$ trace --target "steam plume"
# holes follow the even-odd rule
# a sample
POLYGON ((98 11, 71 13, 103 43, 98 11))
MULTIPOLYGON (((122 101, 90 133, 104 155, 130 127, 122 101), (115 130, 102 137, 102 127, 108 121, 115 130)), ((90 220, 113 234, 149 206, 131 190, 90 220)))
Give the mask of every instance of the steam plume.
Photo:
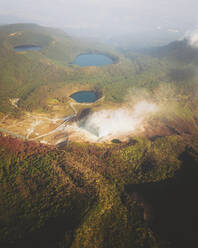
POLYGON ((191 32, 189 32, 186 34, 186 38, 187 40, 189 45, 193 47, 198 48, 198 29, 191 32))
POLYGON ((141 101, 135 105, 133 109, 121 108, 114 110, 102 110, 94 113, 89 116, 84 120, 79 123, 79 127, 83 130, 87 131, 93 135, 99 138, 105 139, 109 137, 118 137, 126 134, 131 133, 141 126, 143 121, 148 114, 156 111, 158 107, 154 104, 146 101, 141 101))

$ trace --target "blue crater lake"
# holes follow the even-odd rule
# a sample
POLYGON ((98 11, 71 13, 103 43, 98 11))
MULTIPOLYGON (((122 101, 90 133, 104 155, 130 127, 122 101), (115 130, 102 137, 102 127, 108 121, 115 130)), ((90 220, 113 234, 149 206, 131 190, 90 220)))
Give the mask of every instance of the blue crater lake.
POLYGON ((70 97, 76 101, 76 102, 83 103, 92 103, 97 101, 98 99, 97 94, 92 91, 81 91, 77 92, 71 95, 70 97))
POLYGON ((18 52, 23 51, 38 51, 42 48, 40 46, 32 45, 23 45, 19 46, 15 46, 14 49, 14 50, 18 52))
POLYGON ((109 57, 101 54, 97 54, 92 53, 88 54, 82 54, 76 57, 75 61, 71 64, 75 64, 79 66, 103 66, 111 64, 113 64, 113 60, 109 57))

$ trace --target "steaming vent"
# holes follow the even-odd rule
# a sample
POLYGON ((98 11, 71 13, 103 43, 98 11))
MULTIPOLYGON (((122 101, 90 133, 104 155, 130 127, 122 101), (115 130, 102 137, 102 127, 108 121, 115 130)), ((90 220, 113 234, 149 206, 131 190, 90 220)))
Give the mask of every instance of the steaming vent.
POLYGON ((91 114, 87 117, 77 123, 77 130, 83 132, 86 137, 90 139, 97 141, 101 140, 106 140, 113 137, 118 137, 132 133, 141 128, 146 117, 153 112, 157 111, 157 106, 154 104, 146 101, 142 101, 138 103, 132 108, 121 108, 114 110, 102 110, 91 114))

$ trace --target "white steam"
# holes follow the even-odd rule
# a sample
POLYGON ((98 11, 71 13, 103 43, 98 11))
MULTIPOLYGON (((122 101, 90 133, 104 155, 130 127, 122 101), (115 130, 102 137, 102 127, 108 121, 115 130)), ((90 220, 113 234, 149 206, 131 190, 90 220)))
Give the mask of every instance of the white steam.
POLYGON ((109 137, 118 137, 122 135, 129 134, 133 132, 137 129, 141 127, 143 121, 148 114, 156 111, 158 107, 154 104, 146 101, 141 101, 134 106, 133 109, 121 108, 114 110, 102 110, 94 113, 88 116, 85 120, 80 122, 78 126, 83 130, 81 131, 87 131, 99 139, 105 139, 109 137))
POLYGON ((187 40, 189 45, 193 47, 198 48, 198 29, 191 32, 188 32, 185 36, 185 37, 187 40))

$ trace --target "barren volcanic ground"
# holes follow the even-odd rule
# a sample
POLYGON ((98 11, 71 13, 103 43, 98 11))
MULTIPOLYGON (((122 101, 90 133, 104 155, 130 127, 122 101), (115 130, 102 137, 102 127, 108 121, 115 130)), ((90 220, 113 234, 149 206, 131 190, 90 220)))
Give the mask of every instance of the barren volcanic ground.
MULTIPOLYGON (((26 112, 20 119, 10 118, 9 114, 2 117, 0 124, 0 130, 6 134, 20 137, 26 140, 35 141, 50 145, 60 145, 69 141, 98 143, 108 143, 115 139, 126 142, 131 138, 138 136, 143 137, 159 135, 164 136, 172 134, 170 127, 168 129, 166 124, 160 123, 159 113, 163 112, 157 104, 145 101, 146 100, 140 101, 133 105, 129 102, 125 103, 118 107, 114 106, 114 108, 102 109, 102 105, 103 99, 101 98, 94 103, 78 103, 71 99, 69 99, 67 111, 61 111, 61 106, 55 105, 56 111, 49 114, 33 112, 34 113, 26 112), (155 127, 156 131, 152 130, 151 122, 155 127), (97 111, 97 106, 100 102, 100 109, 97 111), (94 110, 91 109, 95 106, 94 110), (76 110, 77 106, 79 110, 76 110)), ((14 107, 18 108, 16 102, 14 107)))

